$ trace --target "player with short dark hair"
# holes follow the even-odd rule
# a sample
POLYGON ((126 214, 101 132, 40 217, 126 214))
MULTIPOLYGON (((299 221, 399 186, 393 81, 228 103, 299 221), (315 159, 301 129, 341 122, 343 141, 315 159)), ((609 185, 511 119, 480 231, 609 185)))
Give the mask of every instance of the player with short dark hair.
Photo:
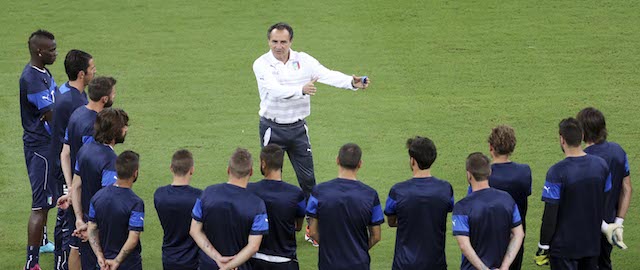
MULTIPOLYGON (((490 154, 492 158, 491 171, 489 178, 489 186, 509 193, 516 203, 521 217, 523 230, 526 236, 526 216, 528 208, 528 198, 531 194, 532 184, 532 176, 530 167, 526 164, 522 164, 511 161, 510 158, 515 149, 517 142, 514 129, 506 125, 500 125, 492 129, 491 133, 488 139, 490 154)), ((520 270, 521 268, 524 249, 524 245, 522 245, 518 252, 517 256, 511 265, 509 269, 514 270, 520 270)))
MULTIPOLYGON (((97 115, 94 125, 94 136, 95 140, 82 146, 78 152, 74 170, 74 177, 72 183, 71 196, 73 208, 76 219, 76 229, 73 235, 84 240, 88 239, 86 234, 88 215, 90 210, 89 203, 92 197, 102 188, 113 184, 117 181, 116 168, 116 162, 117 156, 113 148, 116 144, 124 142, 127 133, 129 117, 123 109, 106 108, 97 115)), ((97 264, 96 257, 88 243, 83 242, 78 244, 81 259, 82 269, 89 269, 97 264)))
POLYGON ((30 54, 30 62, 25 66, 19 79, 21 120, 23 129, 23 142, 25 161, 32 192, 32 204, 28 227, 28 237, 25 269, 39 269, 39 258, 40 246, 49 243, 46 233, 47 216, 49 209, 55 206, 56 196, 56 184, 54 180, 49 181, 49 147, 51 140, 50 124, 52 120, 53 94, 57 90, 57 86, 52 75, 46 66, 54 63, 58 54, 54 35, 46 30, 37 30, 31 34, 28 40, 28 47, 30 54))
POLYGON ((361 157, 363 153, 357 144, 349 143, 341 146, 336 162, 339 166, 338 178, 320 184, 315 187, 308 201, 306 213, 309 218, 309 236, 320 244, 318 258, 318 269, 348 270, 370 269, 370 257, 368 252, 381 238, 381 230, 380 225, 385 221, 377 192, 372 188, 357 180, 357 173, 362 165, 361 157))
POLYGON ((284 152, 281 147, 275 144, 270 144, 262 148, 260 156, 260 168, 264 179, 255 183, 249 183, 247 189, 262 199, 265 203, 269 220, 269 234, 264 236, 259 250, 250 261, 254 270, 273 270, 277 269, 288 270, 295 270, 299 269, 296 252, 296 241, 295 232, 301 230, 305 214, 306 204, 304 194, 300 188, 282 181, 282 171, 284 152))
POLYGON ((436 146, 429 138, 417 136, 407 140, 406 146, 408 150, 410 167, 414 178, 396 184, 391 188, 384 212, 387 216, 389 226, 398 228, 397 232, 394 257, 392 269, 447 269, 445 250, 445 238, 447 214, 452 211, 454 201, 453 190, 449 182, 437 178, 431 175, 431 167, 437 156, 436 146))
MULTIPOLYGON (((66 182, 61 167, 61 155, 66 129, 71 115, 74 110, 79 107, 87 104, 87 97, 84 89, 93 78, 96 71, 94 61, 91 55, 83 51, 77 50, 72 50, 67 53, 64 63, 65 68, 69 81, 62 85, 54 95, 53 118, 51 132, 50 156, 49 159, 51 166, 49 172, 49 179, 55 180, 57 184, 57 194, 60 196, 67 194, 66 189, 71 187, 71 182, 66 182)), ((59 207, 56 221, 55 234, 55 261, 56 269, 68 269, 69 246, 72 232, 68 230, 68 222, 66 211, 59 207)))
POLYGON ((139 173, 139 155, 132 151, 125 151, 116 158, 117 180, 114 185, 107 186, 98 191, 93 197, 90 202, 88 217, 88 230, 89 242, 93 251, 96 255, 98 264, 101 269, 142 270, 140 235, 144 228, 144 202, 131 189, 138 178, 139 173))
POLYGON ((202 194, 202 190, 189 186, 194 172, 194 161, 192 153, 185 149, 180 149, 173 154, 171 162, 170 169, 173 175, 173 182, 169 185, 158 188, 154 194, 154 205, 164 232, 162 251, 162 261, 164 270, 194 270, 198 269, 198 247, 189 234, 191 219, 191 211, 196 201, 202 194))
POLYGON ((542 192, 542 199, 545 205, 540 234, 539 250, 536 254, 536 263, 540 264, 545 261, 548 255, 551 269, 597 269, 600 252, 600 229, 603 218, 603 213, 605 194, 611 186, 607 185, 609 172, 606 161, 595 155, 591 155, 584 152, 581 147, 583 135, 580 123, 575 118, 566 118, 559 123, 559 136, 560 144, 566 158, 552 166, 547 172, 546 179, 542 192))
POLYGON ((607 133, 605 117, 602 112, 593 107, 589 107, 582 110, 578 113, 576 118, 580 122, 584 135, 584 141, 586 145, 585 152, 602 158, 606 161, 610 171, 609 175, 611 186, 610 192, 607 193, 605 200, 604 218, 601 227, 602 234, 601 241, 601 250, 598 263, 599 269, 612 269, 611 258, 612 245, 615 245, 623 249, 627 249, 623 241, 623 231, 622 224, 629 208, 632 191, 629 162, 626 153, 620 145, 614 142, 607 141, 607 133), (614 230, 616 238, 614 243, 613 234, 614 230))
POLYGON ((269 232, 269 223, 264 202, 258 197, 245 189, 253 172, 251 154, 245 149, 238 148, 231 156, 227 170, 229 182, 210 186, 205 189, 201 198, 196 201, 192 211, 192 220, 190 230, 190 234, 201 250, 199 257, 200 269, 233 269, 248 270, 252 269, 249 263, 246 263, 259 249, 263 236, 269 232))
MULTIPOLYGON (((70 164, 75 164, 77 152, 83 144, 93 141, 94 124, 97 114, 104 109, 112 106, 115 95, 115 87, 116 79, 109 77, 96 77, 89 82, 88 89, 89 97, 87 106, 78 107, 71 115, 65 132, 64 143, 60 156, 60 163, 63 174, 68 187, 72 186, 73 172, 73 166, 70 164)), ((79 243, 77 237, 71 237, 69 244, 70 252, 68 260, 69 269, 76 270, 80 269, 80 260, 78 250, 79 243)), ((67 226, 65 229, 72 233, 75 229, 75 215, 72 209, 68 209, 65 216, 67 220, 67 226)), ((69 194, 59 197, 58 205, 63 208, 67 207, 71 201, 69 194)))
POLYGON ((477 152, 469 155, 466 162, 467 180, 473 191, 454 205, 452 218, 453 233, 463 254, 461 269, 508 269, 517 255, 524 237, 518 206, 507 192, 489 187, 488 178, 491 174, 490 160, 481 153, 477 152))

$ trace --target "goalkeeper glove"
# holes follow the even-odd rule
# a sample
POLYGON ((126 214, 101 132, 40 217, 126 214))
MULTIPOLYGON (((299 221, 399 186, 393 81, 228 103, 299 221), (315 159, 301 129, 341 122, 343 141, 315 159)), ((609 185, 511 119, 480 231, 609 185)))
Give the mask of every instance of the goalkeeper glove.
POLYGON ((616 217, 615 223, 606 224, 603 220, 601 227, 602 232, 604 233, 606 238, 609 243, 618 247, 622 249, 627 249, 626 245, 623 241, 623 226, 622 224, 624 220, 621 218, 616 217))
POLYGON ((534 258, 536 265, 541 266, 549 264, 549 246, 547 245, 541 245, 539 242, 538 247, 539 247, 534 258))

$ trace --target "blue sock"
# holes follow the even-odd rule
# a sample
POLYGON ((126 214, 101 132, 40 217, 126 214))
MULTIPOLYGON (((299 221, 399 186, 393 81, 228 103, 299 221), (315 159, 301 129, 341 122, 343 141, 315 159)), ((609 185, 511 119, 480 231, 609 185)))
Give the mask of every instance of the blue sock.
POLYGON ((27 270, 33 267, 37 264, 39 263, 39 247, 33 246, 28 246, 27 249, 27 261, 25 267, 27 270))

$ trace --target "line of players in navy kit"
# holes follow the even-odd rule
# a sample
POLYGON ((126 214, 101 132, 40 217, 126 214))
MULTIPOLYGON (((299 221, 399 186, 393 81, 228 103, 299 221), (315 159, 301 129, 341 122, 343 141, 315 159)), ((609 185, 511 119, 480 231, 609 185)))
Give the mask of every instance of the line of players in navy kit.
MULTIPOLYGON (((274 143, 263 146, 259 158, 262 181, 248 183, 253 174, 253 157, 247 150, 239 148, 231 155, 227 168, 228 182, 207 187, 204 191, 190 186, 195 161, 188 150, 177 150, 171 160, 172 184, 158 188, 154 195, 154 204, 163 229, 162 262, 165 269, 298 269, 295 233, 301 230, 306 216, 311 239, 319 246, 318 269, 369 269, 371 260, 368 251, 381 240, 381 225, 387 216, 388 226, 398 227, 392 269, 447 269, 445 247, 447 214, 452 213, 452 232, 462 252, 461 269, 521 269, 529 197, 531 193, 532 179, 530 166, 510 161, 516 145, 515 131, 510 126, 500 125, 493 129, 488 140, 491 159, 481 153, 471 153, 466 160, 468 194, 456 204, 451 183, 431 175, 431 167, 437 156, 436 143, 425 137, 413 137, 406 141, 412 178, 392 186, 383 209, 376 191, 358 179, 357 174, 362 166, 362 150, 354 143, 342 145, 337 156, 338 178, 314 186, 307 200, 300 188, 282 181, 283 149, 274 143)), ((94 77, 96 70, 93 56, 73 49, 65 56, 65 70, 70 81, 58 87, 46 66, 54 62, 57 54, 54 35, 41 29, 29 37, 31 60, 20 77, 20 96, 25 158, 33 193, 25 269, 40 269, 38 260, 48 209, 59 206, 55 235, 55 269, 142 269, 140 236, 144 228, 144 202, 131 189, 138 177, 140 156, 131 150, 116 155, 113 146, 124 142, 128 129, 129 116, 121 109, 113 108, 116 80, 110 77, 94 77)), ((535 262, 539 265, 550 264, 552 269, 612 269, 610 255, 614 246, 625 249, 622 224, 629 207, 631 188, 627 155, 619 145, 608 141, 604 115, 595 108, 585 108, 574 118, 563 119, 559 125, 559 141, 566 158, 548 169, 542 194, 545 205, 535 262)))

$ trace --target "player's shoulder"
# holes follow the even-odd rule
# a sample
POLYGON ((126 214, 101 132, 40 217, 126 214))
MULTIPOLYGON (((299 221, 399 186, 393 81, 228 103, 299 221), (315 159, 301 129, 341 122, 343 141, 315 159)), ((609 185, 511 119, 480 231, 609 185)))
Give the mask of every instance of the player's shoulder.
POLYGON ((267 51, 267 52, 259 56, 253 63, 253 67, 255 68, 258 66, 266 65, 270 63, 269 59, 271 51, 267 51))
POLYGON ((615 142, 608 141, 606 142, 612 150, 613 151, 618 155, 622 154, 623 155, 627 154, 626 153, 622 146, 615 142))
POLYGON ((156 189, 154 193, 154 198, 164 195, 168 190, 171 186, 172 185, 164 185, 166 186, 161 186, 156 189))
POLYGON ((489 197, 495 197, 495 198, 509 202, 513 202, 513 199, 509 193, 505 191, 499 189, 493 188, 489 188, 489 193, 490 191, 489 197))

